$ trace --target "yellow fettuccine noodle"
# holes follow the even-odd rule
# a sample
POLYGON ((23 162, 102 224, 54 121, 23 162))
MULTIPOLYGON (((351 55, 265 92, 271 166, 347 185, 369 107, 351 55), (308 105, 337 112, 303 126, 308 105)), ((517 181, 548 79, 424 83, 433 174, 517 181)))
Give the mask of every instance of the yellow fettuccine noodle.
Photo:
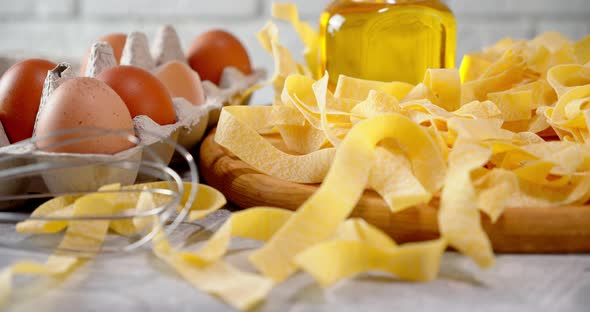
MULTIPOLYGON (((226 201, 224 197, 216 190, 206 185, 198 185, 198 192, 195 200, 190 208, 189 217, 190 220, 199 219, 225 205, 226 201)), ((50 200, 43 204, 34 211, 32 217, 49 217, 66 219, 72 216, 74 208, 73 202, 81 196, 63 196, 50 200)), ((56 233, 64 230, 68 225, 68 221, 60 220, 27 220, 17 224, 17 231, 23 233, 46 234, 56 233)), ((116 195, 116 199, 113 209, 112 214, 134 209, 140 193, 136 192, 122 192, 116 195)), ((131 220, 115 220, 109 223, 111 229, 120 234, 129 236, 137 233, 134 227, 131 220)), ((167 182, 154 182, 123 187, 122 191, 139 191, 145 188, 152 189, 169 189, 172 185, 167 182)), ((177 209, 181 209, 188 201, 193 184, 186 182, 184 185, 184 191, 177 209)), ((170 196, 155 193, 154 198, 156 205, 162 205, 170 201, 170 196)))
POLYGON ((459 72, 455 70, 435 69, 428 69, 424 79, 425 86, 434 93, 434 95, 438 100, 438 105, 448 111, 454 111, 460 108, 461 85, 459 72))
POLYGON ((447 245, 443 239, 418 243, 410 243, 398 248, 375 247, 362 242, 339 240, 320 244, 302 253, 296 260, 299 266, 306 272, 312 275, 322 286, 327 287, 342 279, 356 274, 373 270, 378 270, 394 274, 402 279, 410 281, 430 281, 437 277, 440 259, 447 245))
POLYGON ((435 279, 440 265, 440 259, 446 247, 446 242, 442 239, 429 242, 405 244, 399 247, 388 235, 361 219, 350 219, 341 224, 334 236, 330 240, 319 244, 303 252, 296 257, 297 264, 306 272, 312 275, 323 287, 327 287, 342 279, 361 273, 373 270, 379 270, 392 273, 405 280, 414 281, 429 281, 435 279))
MULTIPOLYGON (((156 234, 153 244, 153 251, 162 260, 174 268, 176 272, 196 288, 219 297, 235 308, 241 310, 247 310, 267 296, 272 287, 272 282, 268 279, 254 274, 241 271, 226 263, 221 259, 228 249, 231 236, 232 224, 231 218, 197 251, 192 252, 178 250, 172 247, 163 232, 159 219, 155 216, 150 222, 156 234)), ((150 192, 142 192, 137 205, 136 212, 151 210, 156 205, 150 192)), ((219 208, 217 197, 224 197, 218 192, 214 196, 205 200, 214 206, 206 206, 202 211, 212 212, 219 208)), ((134 222, 136 226, 140 226, 136 218, 134 222)))
POLYGON ((305 47, 304 55, 310 72, 316 74, 319 67, 319 35, 317 31, 308 24, 300 21, 297 9, 294 4, 289 4, 273 3, 272 8, 272 15, 276 18, 285 20, 290 22, 301 38, 306 48, 305 47))
POLYGON ((249 107, 236 107, 228 107, 222 111, 220 118, 221 124, 232 125, 225 128, 220 127, 216 132, 215 139, 217 143, 227 148, 247 163, 259 170, 270 175, 279 177, 286 180, 304 183, 317 183, 323 180, 332 162, 335 151, 332 149, 321 149, 305 155, 296 155, 288 154, 275 148, 274 146, 261 136, 252 128, 248 127, 244 121, 247 117, 249 112, 249 107), (245 144, 243 137, 248 137, 248 142, 245 144), (274 161, 267 161, 272 158, 274 161))
MULTIPOLYGON (((417 176, 426 182, 425 188, 436 192, 440 188, 445 169, 445 164, 435 143, 427 132, 400 114, 384 114, 357 124, 349 133, 338 149, 333 164, 320 189, 298 209, 297 213, 289 220, 263 248, 252 254, 251 260, 256 267, 267 276, 279 283, 296 271, 294 257, 300 252, 328 238, 351 212, 362 193, 367 182, 371 167, 374 161, 376 144, 385 139, 390 138, 395 139, 402 148, 406 149, 417 176), (406 133, 414 133, 411 138, 406 133), (323 207, 332 207, 329 211, 323 207)), ((232 127, 230 123, 218 128, 218 133, 226 131, 224 127, 232 127)))
MULTIPOLYGON (((12 275, 17 274, 40 275, 61 275, 67 273, 76 265, 83 262, 87 258, 91 258, 99 252, 109 229, 119 229, 125 233, 134 234, 152 228, 158 233, 154 243, 154 249, 158 255, 172 265, 192 283, 199 283, 200 288, 225 298, 231 304, 240 309, 245 309, 262 299, 270 289, 271 284, 269 280, 239 271, 217 261, 226 253, 231 231, 220 231, 197 252, 193 253, 173 251, 161 233, 158 216, 138 217, 132 220, 66 221, 50 221, 28 220, 19 224, 20 232, 50 234, 67 229, 55 255, 50 256, 45 265, 29 261, 20 261, 0 273, 0 306, 6 303, 12 288, 12 275), (242 290, 239 283, 228 284, 227 281, 234 277, 243 277, 242 290), (261 288, 252 288, 257 282, 261 288), (207 266, 214 262, 216 266, 207 266), (218 277, 225 274, 225 278, 218 277)), ((110 216, 120 211, 122 207, 130 208, 137 212, 147 212, 171 200, 167 195, 149 192, 148 189, 170 189, 169 182, 155 182, 130 186, 122 188, 118 185, 106 186, 100 189, 101 193, 97 193, 83 196, 65 196, 52 199, 41 206, 32 214, 36 217, 56 216, 61 217, 110 216), (141 192, 118 192, 122 191, 137 190, 145 190, 141 192)), ((197 195, 190 208, 190 220, 202 218, 225 205, 226 201, 222 194, 208 186, 198 185, 199 189, 197 195)), ((185 205, 190 197, 191 183, 185 183, 179 208, 185 205)), ((231 223, 224 227, 231 230, 231 223)))
POLYGON ((368 185, 377 191, 389 206, 393 212, 398 212, 404 209, 423 203, 429 202, 434 195, 423 187, 420 181, 415 177, 411 169, 411 165, 408 159, 403 153, 400 148, 396 146, 394 142, 390 141, 385 141, 382 146, 376 149, 376 153, 375 162, 371 170, 369 177, 368 185))
MULTIPOLYGON (((56 276, 66 274, 78 264, 82 263, 85 259, 94 257, 99 252, 109 227, 109 221, 99 220, 92 221, 69 221, 67 225, 68 229, 58 247, 58 251, 49 257, 45 264, 38 263, 26 260, 20 261, 3 270, 0 274, 0 308, 6 303, 12 291, 12 275, 43 275, 56 276)), ((42 206, 42 210, 33 215, 40 217, 51 214, 61 208, 73 206, 71 216, 77 217, 92 216, 107 216, 112 215, 116 196, 116 191, 120 189, 120 185, 111 185, 100 188, 106 193, 93 194, 75 199, 71 196, 54 199, 52 203, 42 206)))
POLYGON ((517 176, 513 172, 503 169, 495 168, 484 175, 481 179, 474 181, 474 185, 477 195, 477 207, 491 218, 492 222, 496 222, 501 215, 510 199, 519 189, 517 176))
POLYGON ((468 144, 464 144, 459 146, 455 146, 449 157, 450 166, 445 181, 445 185, 441 198, 439 217, 439 225, 442 236, 447 238, 450 245, 456 248, 461 252, 471 256, 480 266, 487 267, 493 265, 493 255, 490 243, 485 233, 481 227, 479 212, 477 208, 477 196, 471 180, 471 173, 486 164, 491 156, 491 151, 480 146, 468 144))
MULTIPOLYGON (((73 204, 79 196, 64 196, 55 198, 46 202, 36 209, 31 215, 32 217, 45 216, 58 217, 63 216, 65 220, 73 215, 74 208, 73 204)), ((25 221, 16 225, 17 232, 23 232, 40 234, 45 233, 56 233, 61 231, 67 227, 67 221, 25 221)))
POLYGON ((359 102, 366 99, 371 91, 380 91, 390 95, 398 99, 403 99, 409 94, 414 87, 410 84, 402 82, 390 82, 390 83, 374 81, 364 80, 341 75, 338 80, 335 92, 335 96, 339 98, 349 99, 359 101, 359 102))

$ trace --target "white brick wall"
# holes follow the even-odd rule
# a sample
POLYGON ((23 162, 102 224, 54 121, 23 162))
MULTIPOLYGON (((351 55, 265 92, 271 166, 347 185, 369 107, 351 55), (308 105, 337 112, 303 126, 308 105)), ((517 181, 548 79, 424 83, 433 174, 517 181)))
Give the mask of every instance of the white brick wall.
MULTIPOLYGON (((255 32, 262 27, 269 16, 271 0, 0 0, 0 55, 13 54, 24 56, 43 56, 55 58, 64 57, 78 59, 93 40, 106 33, 118 31, 125 32, 140 30, 152 35, 160 24, 169 23, 176 25, 185 45, 201 32, 214 27, 225 28, 237 34, 246 44, 256 64, 263 67, 271 67, 272 63, 256 42, 255 32)), ((590 0, 448 0, 449 4, 458 17, 458 50, 460 54, 480 48, 506 36, 529 38, 543 31, 552 30, 560 31, 574 39, 579 39, 590 34, 590 0)), ((302 17, 315 24, 320 12, 330 0, 291 0, 299 5, 302 17)), ((300 49, 300 43, 292 31, 282 26, 282 41, 289 47, 300 49)))
POLYGON ((175 1, 155 0, 129 0, 123 1, 119 0, 80 0, 80 15, 84 18, 89 17, 106 19, 109 18, 126 18, 130 16, 141 19, 144 18, 166 18, 170 20, 177 18, 199 18, 203 17, 218 18, 254 18, 258 17, 260 12, 259 7, 260 4, 258 0, 219 0, 209 1, 179 0, 175 1), (125 5, 120 5, 122 1, 125 5))
POLYGON ((497 15, 544 15, 571 14, 581 16, 590 14, 590 1, 586 0, 492 0, 450 0, 446 2, 459 14, 497 15))

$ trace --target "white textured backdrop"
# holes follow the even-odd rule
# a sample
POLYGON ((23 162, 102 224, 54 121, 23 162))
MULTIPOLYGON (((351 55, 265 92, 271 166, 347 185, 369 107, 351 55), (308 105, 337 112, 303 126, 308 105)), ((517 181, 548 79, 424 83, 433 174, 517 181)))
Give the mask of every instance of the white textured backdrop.
MULTIPOLYGON (((255 34, 269 18, 271 0, 0 0, 0 55, 10 55, 19 57, 44 56, 57 61, 61 58, 78 59, 95 39, 109 32, 127 32, 136 30, 145 31, 151 37, 160 24, 169 23, 176 25, 186 47, 199 33, 214 27, 225 28, 237 34, 247 46, 256 66, 270 68, 273 62, 257 44, 255 34)), ((448 3, 457 16, 458 24, 458 54, 479 49, 506 36, 529 38, 548 30, 557 30, 576 40, 590 34, 590 0, 449 0, 448 3)), ((305 19, 316 25, 319 14, 329 0, 293 0, 299 7, 305 19)), ((282 42, 291 48, 298 49, 300 45, 294 33, 287 27, 281 27, 282 42)))

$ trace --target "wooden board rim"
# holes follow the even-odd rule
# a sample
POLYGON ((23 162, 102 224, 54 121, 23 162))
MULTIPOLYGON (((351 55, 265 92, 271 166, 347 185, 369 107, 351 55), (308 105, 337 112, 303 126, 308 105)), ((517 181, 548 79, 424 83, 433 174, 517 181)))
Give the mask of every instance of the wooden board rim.
MULTIPOLYGON (((590 253, 590 205, 567 206, 546 208, 533 207, 507 208, 497 222, 492 224, 489 218, 482 214, 482 224, 489 236, 495 252, 514 253, 590 253)), ((260 173, 233 155, 214 141, 214 128, 202 142, 199 161, 200 173, 208 184, 222 192, 229 201, 242 208, 248 208, 258 206, 272 206, 291 210, 295 210, 317 189, 318 185, 308 185, 289 182, 260 173)), ((391 213, 383 200, 374 191, 366 191, 350 217, 359 217, 380 228, 390 235, 399 243, 428 240, 439 237, 436 202, 415 207, 393 214, 391 213)))

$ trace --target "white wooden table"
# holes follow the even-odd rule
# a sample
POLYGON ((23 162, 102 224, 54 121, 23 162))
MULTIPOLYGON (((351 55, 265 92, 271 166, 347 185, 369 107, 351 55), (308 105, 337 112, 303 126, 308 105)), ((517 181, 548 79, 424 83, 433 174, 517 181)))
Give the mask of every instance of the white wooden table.
MULTIPOLYGON (((590 311, 590 255, 499 255, 495 267, 483 272, 470 259, 449 251, 444 257, 439 279, 431 283, 423 284, 400 282, 387 275, 377 273, 364 275, 342 282, 324 291, 307 275, 300 273, 274 289, 267 301, 257 307, 255 311, 497 311, 590 311)), ((65 311, 231 311, 232 309, 218 300, 193 288, 164 263, 158 260, 147 248, 136 253, 103 256, 81 267, 63 280, 48 278, 17 278, 18 288, 13 295, 12 302, 5 310, 10 312, 65 311)), ((4 248, 0 248, 0 268, 22 258, 42 261, 47 255, 4 248)), ((206 232, 200 227, 186 225, 177 231, 178 236, 187 237, 207 238, 206 232)), ((12 226, 0 224, 0 234, 4 242, 11 241, 16 242, 23 238, 14 234, 12 226)), ((229 261, 242 268, 248 268, 246 257, 248 250, 229 255, 229 261)), ((256 242, 235 239, 231 249, 241 250, 258 246, 256 242)), ((225 214, 221 213, 202 224, 208 228, 220 224, 225 214)), ((26 239, 24 244, 29 246, 36 243, 26 239)))
MULTIPOLYGON (((368 274, 342 282, 324 291, 306 274, 298 274, 274 289, 267 300, 253 311, 451 311, 455 312, 470 311, 534 312, 543 311, 590 311, 590 255, 498 255, 496 266, 486 271, 480 270, 469 258, 449 252, 444 256, 439 279, 431 283, 423 284, 400 282, 387 275, 379 274, 368 274)), ((17 286, 11 302, 4 310, 11 312, 129 311, 133 312, 170 311, 231 311, 232 309, 220 301, 193 288, 164 263, 159 260, 147 248, 131 254, 103 256, 83 266, 63 280, 48 278, 17 278, 17 286)), ((0 269, 19 259, 44 260, 48 255, 0 247, 0 269)), ((14 233, 14 226, 0 223, 0 242, 18 243, 22 238, 14 233)), ((241 268, 247 268, 246 251, 230 255, 228 260, 241 268)), ((269 103, 273 93, 268 88, 254 95, 252 103, 269 103)), ((234 240, 232 248, 238 250, 260 246, 252 241, 234 240)), ((199 227, 185 226, 179 235, 189 235, 199 227)), ((218 225, 223 221, 212 218, 206 226, 218 225)), ((36 242, 27 240, 19 243, 29 246, 36 242)))

